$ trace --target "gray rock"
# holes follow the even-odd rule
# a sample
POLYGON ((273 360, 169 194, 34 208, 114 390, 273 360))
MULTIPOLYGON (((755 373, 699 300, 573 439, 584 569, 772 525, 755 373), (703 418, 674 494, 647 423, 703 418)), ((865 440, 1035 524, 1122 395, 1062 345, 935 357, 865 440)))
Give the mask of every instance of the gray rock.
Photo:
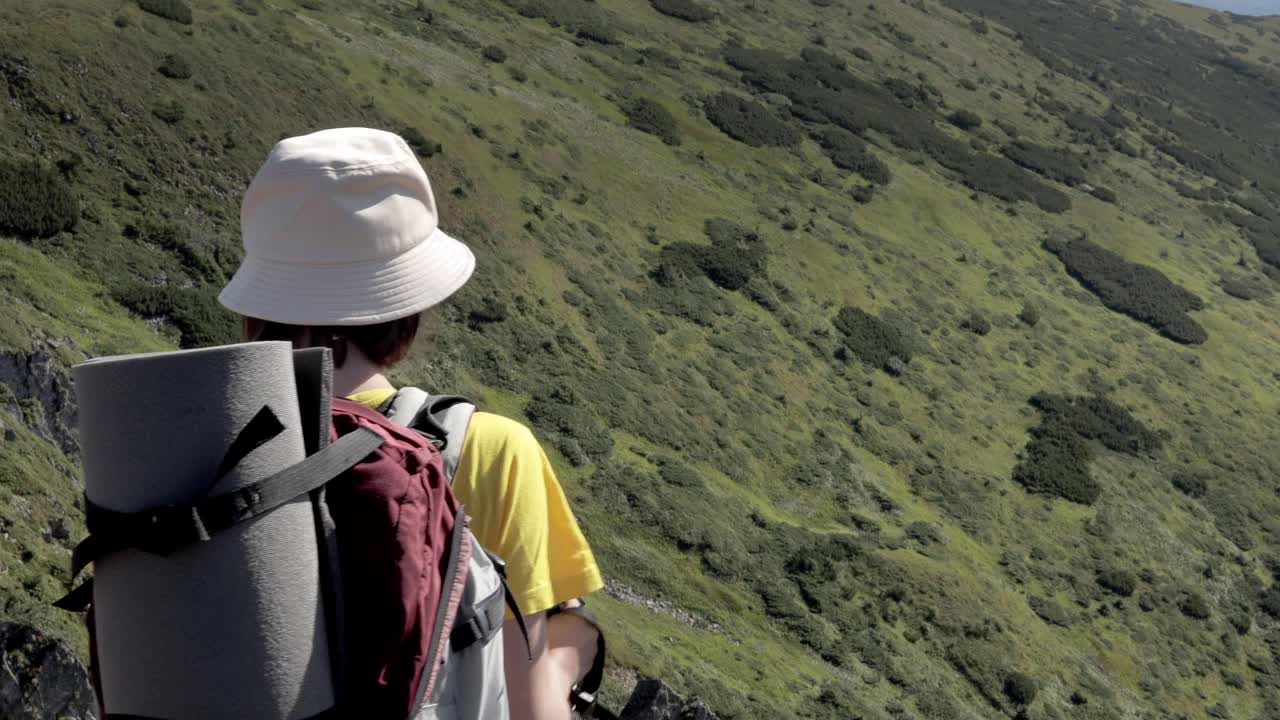
MULTIPOLYGON (((0 395, 1 401, 15 418, 25 419, 33 432, 56 444, 66 453, 78 453, 78 413, 70 379, 54 356, 58 343, 37 338, 32 352, 0 352, 0 382, 10 391, 0 395), (22 405, 24 401, 34 403, 38 408, 37 413, 24 412, 22 405)), ((11 430, 5 430, 5 438, 9 441, 11 430)))
POLYGON ((620 716, 620 720, 717 720, 717 716, 700 701, 696 699, 685 699, 660 680, 644 679, 638 683, 629 701, 620 716))
POLYGON ((896 356, 891 356, 886 363, 885 370, 894 376, 902 376, 908 371, 908 365, 902 359, 896 356))
POLYGON ((89 683, 88 673, 72 651, 66 645, 29 626, 8 622, 0 622, 0 717, 9 720, 96 720, 98 716, 95 695, 89 683))
POLYGON ((49 520, 49 524, 48 531, 51 538, 55 540, 62 541, 69 539, 71 534, 70 530, 64 518, 60 517, 54 517, 49 520))

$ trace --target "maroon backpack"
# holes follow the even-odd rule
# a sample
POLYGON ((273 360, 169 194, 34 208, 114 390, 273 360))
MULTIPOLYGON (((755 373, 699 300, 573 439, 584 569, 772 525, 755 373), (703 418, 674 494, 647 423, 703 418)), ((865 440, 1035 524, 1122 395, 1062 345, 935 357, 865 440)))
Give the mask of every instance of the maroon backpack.
MULTIPOLYGON (((299 393, 304 415, 314 427, 307 428, 308 458, 252 485, 224 494, 193 499, 189 505, 131 513, 114 512, 85 501, 89 535, 73 554, 73 579, 89 564, 112 553, 131 548, 166 557, 306 495, 310 497, 316 520, 336 705, 325 717, 410 718, 431 698, 448 649, 466 579, 472 544, 463 509, 452 493, 437 449, 427 438, 355 402, 328 399, 327 389, 318 397, 299 393)), ((280 430, 281 424, 265 405, 228 450, 223 468, 229 469, 280 430)), ((92 587, 89 579, 56 604, 65 610, 91 610, 92 587)), ((90 615, 91 672, 104 718, 115 717, 102 695, 92 611, 90 615)))

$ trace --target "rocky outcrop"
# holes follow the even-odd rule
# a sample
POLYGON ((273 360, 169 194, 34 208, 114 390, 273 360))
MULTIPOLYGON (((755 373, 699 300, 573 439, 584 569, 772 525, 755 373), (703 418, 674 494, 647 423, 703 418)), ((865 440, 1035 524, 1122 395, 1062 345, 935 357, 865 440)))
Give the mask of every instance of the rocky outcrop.
POLYGON ((638 683, 629 701, 620 715, 620 720, 718 720, 716 715, 704 704, 696 699, 685 699, 660 680, 644 679, 638 683))
POLYGON ((13 720, 96 720, 98 716, 95 695, 89 683, 87 672, 74 653, 62 643, 29 626, 8 622, 0 622, 0 719, 13 720))
POLYGON ((77 411, 70 380, 55 358, 56 341, 38 340, 31 352, 0 351, 0 381, 9 391, 0 388, 0 404, 37 434, 56 445, 69 455, 78 453, 77 411))

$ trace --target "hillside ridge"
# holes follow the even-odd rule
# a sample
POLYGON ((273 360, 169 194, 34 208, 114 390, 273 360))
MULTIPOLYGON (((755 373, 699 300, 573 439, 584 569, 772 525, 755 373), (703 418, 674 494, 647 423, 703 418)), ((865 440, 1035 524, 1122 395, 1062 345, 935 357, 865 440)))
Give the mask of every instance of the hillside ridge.
POLYGON ((1280 499, 1280 326, 1275 292, 1280 268, 1280 22, 1156 0, 594 0, 50 0, 0 0, 0 519, 0 615, 85 649, 79 621, 47 606, 64 588, 69 549, 82 532, 69 367, 87 357, 234 341, 238 326, 213 298, 240 260, 238 198, 277 139, 332 126, 375 126, 404 135, 430 173, 446 228, 478 253, 476 280, 428 320, 430 331, 394 380, 474 396, 483 408, 528 421, 549 451, 612 588, 593 602, 609 627, 614 663, 605 700, 621 706, 637 677, 662 677, 724 718, 1280 718, 1280 499))

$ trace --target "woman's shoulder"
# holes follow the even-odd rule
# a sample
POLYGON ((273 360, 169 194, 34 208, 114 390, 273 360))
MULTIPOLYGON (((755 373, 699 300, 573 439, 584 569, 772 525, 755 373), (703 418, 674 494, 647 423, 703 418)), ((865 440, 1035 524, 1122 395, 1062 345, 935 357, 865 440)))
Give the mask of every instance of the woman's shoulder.
POLYGON ((489 412, 478 411, 473 415, 467 434, 467 444, 491 452, 495 451, 516 452, 529 447, 536 448, 538 444, 531 430, 523 423, 507 417, 489 412))

